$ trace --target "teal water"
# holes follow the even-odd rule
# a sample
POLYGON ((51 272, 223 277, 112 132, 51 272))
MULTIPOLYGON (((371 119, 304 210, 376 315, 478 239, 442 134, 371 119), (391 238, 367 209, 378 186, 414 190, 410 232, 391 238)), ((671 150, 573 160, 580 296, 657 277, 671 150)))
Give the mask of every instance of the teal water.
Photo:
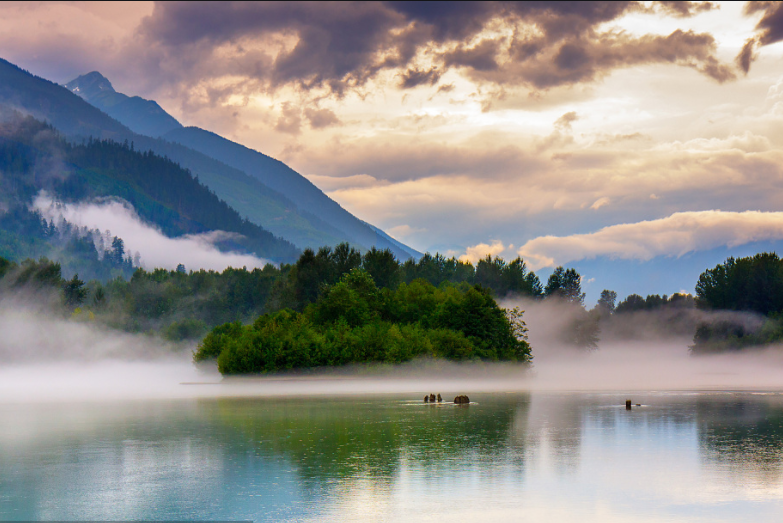
POLYGON ((626 412, 623 393, 472 394, 470 406, 426 405, 411 396, 212 399, 126 402, 0 405, 0 519, 9 520, 478 521, 544 521, 619 522, 728 521, 779 522, 783 515, 783 395, 775 393, 633 393, 632 400, 643 405, 626 412))

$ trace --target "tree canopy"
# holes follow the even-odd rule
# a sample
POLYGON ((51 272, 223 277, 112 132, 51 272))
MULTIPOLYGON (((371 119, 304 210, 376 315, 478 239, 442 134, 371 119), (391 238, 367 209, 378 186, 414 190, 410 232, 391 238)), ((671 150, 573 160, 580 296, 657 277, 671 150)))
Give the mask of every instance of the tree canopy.
POLYGON ((371 362, 397 363, 424 356, 461 360, 469 359, 529 362, 531 357, 530 347, 522 334, 521 312, 511 316, 498 306, 488 291, 478 286, 445 284, 438 288, 422 279, 400 284, 394 290, 378 287, 370 274, 364 269, 352 269, 335 284, 325 288, 316 301, 300 312, 285 309, 262 315, 251 325, 229 323, 217 327, 206 336, 193 358, 198 361, 217 357, 219 371, 225 374, 241 374, 371 362))

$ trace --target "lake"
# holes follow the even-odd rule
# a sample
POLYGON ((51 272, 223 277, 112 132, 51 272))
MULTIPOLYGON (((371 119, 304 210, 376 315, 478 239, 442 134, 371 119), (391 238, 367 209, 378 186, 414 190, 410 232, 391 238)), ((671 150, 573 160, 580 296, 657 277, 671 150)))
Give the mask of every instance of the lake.
POLYGON ((772 392, 689 392, 579 393, 535 392, 471 394, 471 405, 423 404, 420 394, 401 394, 247 398, 196 398, 100 402, 8 403, 0 406, 0 520, 478 521, 585 522, 731 521, 778 522, 783 514, 783 394, 772 392), (625 410, 626 397, 642 405, 625 410))

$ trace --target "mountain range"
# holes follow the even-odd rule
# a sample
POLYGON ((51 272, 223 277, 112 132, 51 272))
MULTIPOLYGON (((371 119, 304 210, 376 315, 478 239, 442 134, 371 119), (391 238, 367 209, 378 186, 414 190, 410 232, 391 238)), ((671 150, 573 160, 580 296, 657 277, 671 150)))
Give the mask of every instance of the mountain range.
POLYGON ((35 76, 0 58, 0 105, 49 123, 71 143, 79 143, 89 138, 110 140, 120 143, 129 142, 135 151, 154 153, 177 163, 247 220, 302 249, 347 242, 362 250, 371 248, 390 249, 398 259, 417 258, 421 254, 392 238, 382 231, 350 214, 304 177, 280 161, 197 127, 185 127, 153 101, 116 92, 110 81, 97 72, 82 75, 62 86, 35 76))

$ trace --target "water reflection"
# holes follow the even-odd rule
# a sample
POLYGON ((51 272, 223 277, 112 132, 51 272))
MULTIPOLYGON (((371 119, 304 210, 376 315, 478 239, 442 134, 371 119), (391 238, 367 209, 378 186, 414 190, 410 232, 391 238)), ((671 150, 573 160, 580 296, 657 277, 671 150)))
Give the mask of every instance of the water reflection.
POLYGON ((741 485, 751 484, 756 487, 777 487, 781 480, 783 460, 783 395, 764 393, 732 395, 719 402, 713 401, 698 401, 697 406, 697 415, 699 431, 699 440, 706 465, 723 471, 738 480, 741 485))
POLYGON ((421 520, 430 519, 519 521, 521 513, 531 521, 549 520, 612 521, 653 521, 692 520, 691 516, 722 521, 775 521, 783 505, 783 395, 636 393, 632 399, 644 406, 625 411, 623 394, 546 394, 491 394, 475 396, 473 406, 427 405, 407 397, 384 396, 363 398, 227 399, 56 406, 0 405, 0 519, 35 520, 205 519, 300 520, 421 520))

